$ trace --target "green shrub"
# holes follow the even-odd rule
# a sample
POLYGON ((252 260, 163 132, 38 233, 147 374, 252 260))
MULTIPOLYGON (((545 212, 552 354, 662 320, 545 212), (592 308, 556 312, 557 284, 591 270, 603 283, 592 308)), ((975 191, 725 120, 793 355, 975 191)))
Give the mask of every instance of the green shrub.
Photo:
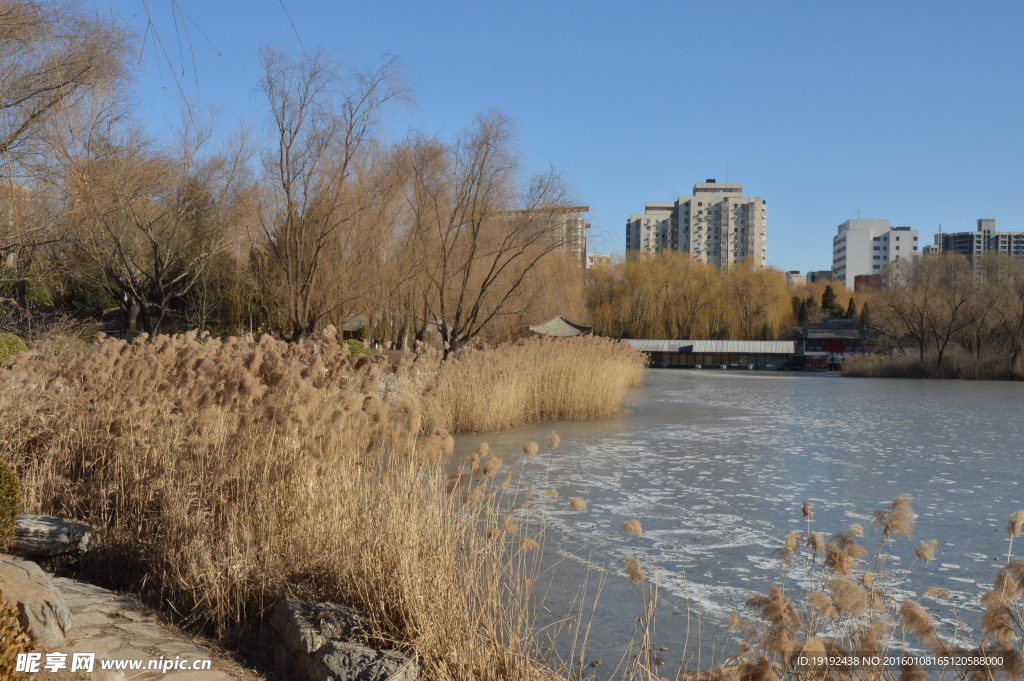
POLYGON ((89 352, 90 348, 89 344, 79 338, 69 337, 60 338, 53 342, 51 352, 60 359, 66 359, 75 354, 85 354, 89 352))
POLYGON ((363 354, 372 356, 375 354, 372 349, 368 348, 358 339, 347 339, 349 340, 343 341, 349 348, 350 355, 354 356, 359 354, 363 354))
POLYGON ((0 460, 0 550, 6 550, 13 539, 15 523, 22 508, 22 495, 20 485, 16 474, 7 462, 0 460))
POLYGON ((4 332, 0 334, 0 363, 9 357, 28 350, 27 346, 23 340, 14 334, 4 332))

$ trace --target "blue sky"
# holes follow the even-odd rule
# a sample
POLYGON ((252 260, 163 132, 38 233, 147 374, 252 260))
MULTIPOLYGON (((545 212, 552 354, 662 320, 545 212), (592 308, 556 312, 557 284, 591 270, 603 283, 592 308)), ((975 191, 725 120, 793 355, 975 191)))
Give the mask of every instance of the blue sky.
MULTIPOLYGON (((289 48, 323 46, 348 66, 374 66, 386 52, 403 58, 414 104, 394 110, 388 119, 390 134, 401 138, 411 129, 448 138, 471 124, 477 113, 499 109, 517 121, 526 163, 534 169, 559 168, 570 177, 581 200, 591 205, 592 252, 623 253, 625 219, 649 201, 669 201, 707 178, 745 183, 746 194, 766 198, 769 208, 768 262, 781 269, 811 270, 831 267, 831 238, 838 224, 852 217, 881 218, 919 229, 926 244, 941 223, 944 231, 973 230, 976 218, 994 217, 1000 230, 1024 231, 1024 134, 1024 3, 735 1, 729 2, 433 2, 286 0, 177 0, 192 22, 187 36, 175 23, 168 0, 148 0, 153 22, 175 69, 157 56, 151 31, 139 64, 139 109, 156 131, 174 121, 180 106, 179 80, 189 98, 219 110, 222 123, 260 118, 258 49, 265 42, 289 48)), ((147 16, 143 0, 94 0, 98 9, 119 13, 143 34, 147 16)))

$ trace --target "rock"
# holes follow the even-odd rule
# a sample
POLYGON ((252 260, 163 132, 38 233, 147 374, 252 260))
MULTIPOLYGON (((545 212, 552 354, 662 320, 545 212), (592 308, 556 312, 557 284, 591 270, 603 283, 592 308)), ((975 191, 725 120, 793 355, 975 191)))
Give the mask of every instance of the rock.
POLYGON ((356 643, 337 641, 330 641, 314 655, 309 678, 315 681, 415 681, 419 676, 419 668, 411 658, 395 651, 387 650, 378 650, 356 643))
POLYGON ((92 527, 88 525, 65 521, 57 517, 21 514, 17 519, 14 530, 14 537, 11 547, 16 553, 33 556, 50 556, 85 552, 92 542, 92 527))
POLYGON ((369 617, 365 614, 350 608, 327 602, 313 605, 293 600, 282 600, 275 605, 269 623, 290 653, 314 654, 330 640, 349 640, 363 638, 369 634, 369 617))
POLYGON ((36 563, 11 557, 3 557, 0 561, 0 589, 4 598, 16 606, 19 612, 19 619, 30 628, 31 632, 42 645, 49 647, 59 647, 65 643, 66 632, 72 627, 72 616, 62 597, 49 578, 36 563))
POLYGON ((414 681, 419 678, 419 666, 409 657, 394 650, 379 650, 364 644, 370 633, 370 616, 353 609, 327 602, 312 605, 292 600, 282 600, 275 605, 269 622, 278 639, 275 649, 275 664, 290 678, 317 681, 414 681))

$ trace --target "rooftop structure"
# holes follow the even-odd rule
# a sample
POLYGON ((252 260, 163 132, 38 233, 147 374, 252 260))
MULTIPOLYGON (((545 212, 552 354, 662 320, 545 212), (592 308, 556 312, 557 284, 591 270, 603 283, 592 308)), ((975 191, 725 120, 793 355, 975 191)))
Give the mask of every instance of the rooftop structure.
POLYGON ((564 319, 561 315, 557 315, 556 317, 542 324, 528 327, 530 331, 543 335, 558 337, 564 337, 582 335, 592 332, 592 327, 588 327, 576 324, 564 319))

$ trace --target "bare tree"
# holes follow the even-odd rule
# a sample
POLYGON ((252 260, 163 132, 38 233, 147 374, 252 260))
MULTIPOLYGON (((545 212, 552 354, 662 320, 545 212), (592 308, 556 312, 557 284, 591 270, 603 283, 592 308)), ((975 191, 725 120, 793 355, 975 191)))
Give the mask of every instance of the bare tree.
POLYGON ((295 340, 313 332, 325 317, 352 303, 351 288, 342 288, 341 300, 335 295, 340 287, 324 285, 328 278, 337 276, 339 271, 324 272, 328 263, 339 265, 338 258, 356 259, 366 244, 352 228, 373 198, 366 186, 372 166, 368 161, 382 107, 388 102, 405 96, 397 58, 387 58, 376 72, 344 74, 324 51, 296 58, 267 47, 262 55, 265 72, 262 88, 270 110, 275 149, 264 158, 267 193, 260 215, 264 251, 282 273, 288 336, 295 340))
POLYGON ((883 312, 890 328, 913 339, 918 345, 919 356, 923 360, 930 347, 936 349, 936 367, 941 366, 946 351, 954 339, 977 319, 976 289, 972 265, 963 256, 953 253, 945 253, 918 260, 907 260, 892 264, 887 273, 887 289, 882 293, 883 312))
POLYGON ((53 160, 48 147, 54 121, 64 113, 68 123, 76 119, 72 112, 89 96, 123 81, 125 53, 130 41, 127 33, 113 22, 105 20, 70 1, 38 2, 30 0, 0 0, 0 219, 0 267, 7 265, 7 273, 1 277, 13 282, 22 299, 29 281, 38 279, 38 251, 63 239, 59 194, 47 186, 53 160))
POLYGON ((181 147, 176 154, 159 153, 136 133, 97 146, 88 157, 73 167, 74 175, 68 180, 74 193, 76 207, 71 213, 76 247, 102 276, 102 283, 123 309, 130 331, 136 331, 136 322, 140 317, 145 331, 153 335, 159 331, 174 301, 182 299, 201 278, 210 262, 232 242, 226 226, 238 217, 234 207, 238 186, 246 175, 239 170, 245 164, 237 158, 218 156, 200 159, 199 152, 208 138, 211 128, 185 128, 180 135, 181 147))
POLYGON ((564 246, 553 234, 551 221, 565 215, 568 203, 564 186, 553 172, 534 178, 523 191, 518 185, 518 165, 514 154, 512 126, 505 117, 497 114, 479 118, 475 128, 449 146, 433 139, 418 139, 411 149, 411 178, 408 198, 413 220, 411 237, 424 264, 419 286, 427 322, 437 329, 444 344, 446 356, 471 342, 498 316, 515 313, 518 299, 524 292, 526 284, 545 258, 564 246))
POLYGON ((49 118, 77 101, 93 88, 110 82, 123 75, 124 59, 128 38, 124 30, 69 2, 37 2, 30 0, 0 0, 0 131, 0 155, 7 155, 30 141, 33 131, 49 118))

